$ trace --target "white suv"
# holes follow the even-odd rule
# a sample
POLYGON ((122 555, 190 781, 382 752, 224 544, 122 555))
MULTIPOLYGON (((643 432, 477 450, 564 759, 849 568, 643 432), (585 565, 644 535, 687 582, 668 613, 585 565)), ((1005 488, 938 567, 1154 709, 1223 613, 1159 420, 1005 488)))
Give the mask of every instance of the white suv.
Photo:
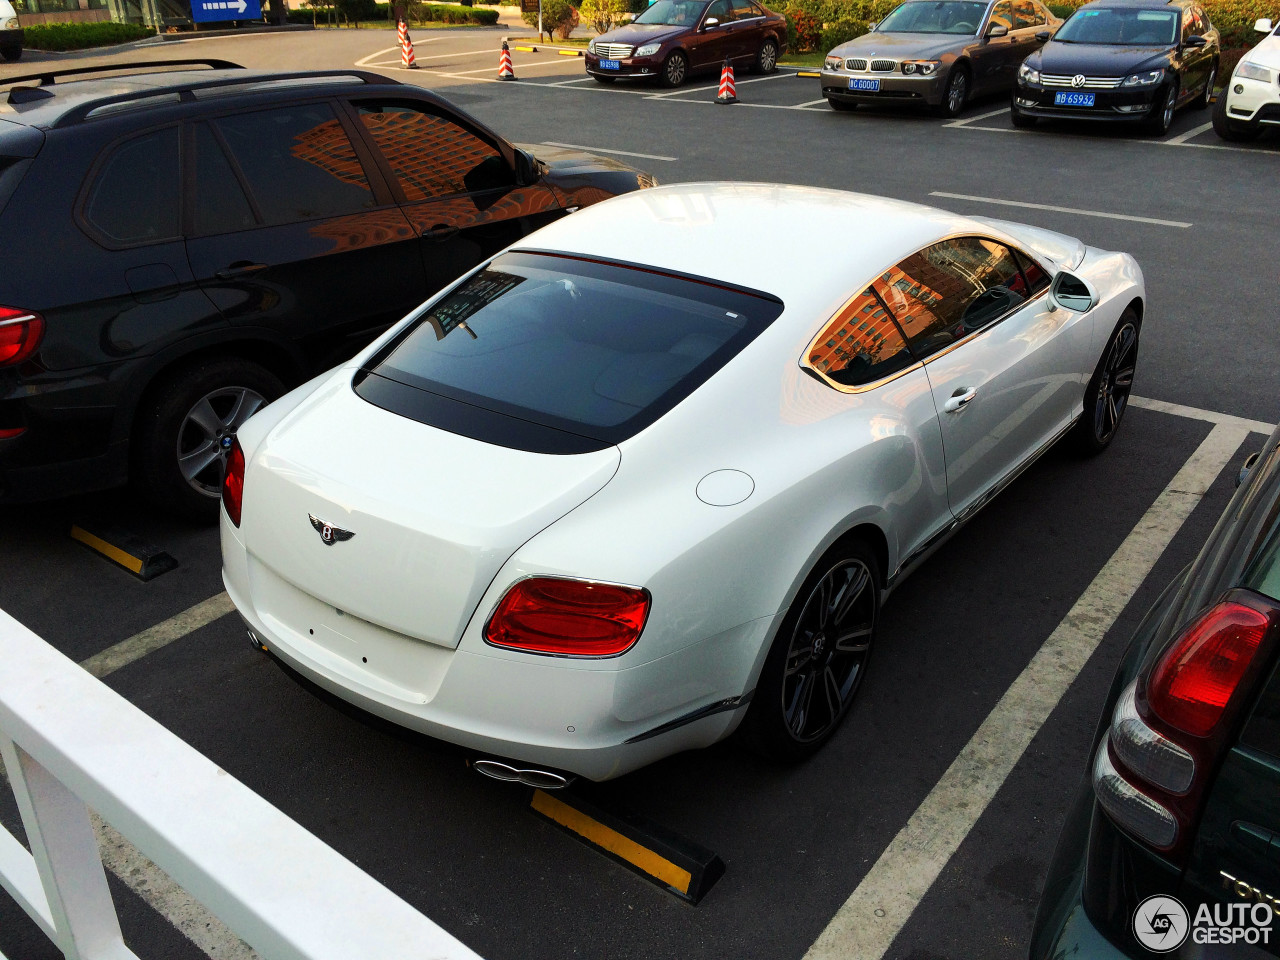
POLYGON ((1273 29, 1272 19, 1258 19, 1254 29, 1267 35, 1265 39, 1246 54, 1236 67, 1232 76, 1218 97, 1213 114, 1213 126, 1218 136, 1229 141, 1240 141, 1254 138, 1260 133, 1264 124, 1280 125, 1280 29, 1273 29))
POLYGON ((24 35, 15 10, 10 0, 0 0, 0 57, 7 61, 15 61, 21 57, 23 47, 24 35))

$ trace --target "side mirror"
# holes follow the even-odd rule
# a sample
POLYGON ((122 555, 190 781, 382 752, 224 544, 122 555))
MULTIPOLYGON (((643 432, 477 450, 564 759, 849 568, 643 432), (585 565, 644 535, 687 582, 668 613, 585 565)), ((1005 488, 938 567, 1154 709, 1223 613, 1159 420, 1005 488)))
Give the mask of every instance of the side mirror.
POLYGON ((1183 46, 1191 48, 1202 48, 1206 46, 1208 42, 1206 38, 1202 36, 1190 36, 1185 40, 1183 46))
MULTIPOLYGON (((874 32, 879 25, 879 21, 874 22, 870 22, 868 25, 868 32, 874 32)), ((1261 23, 1262 21, 1258 21, 1261 23)))
POLYGON ((1273 23, 1271 19, 1266 18, 1262 18, 1255 21, 1254 30, 1261 33, 1265 33, 1269 34, 1273 29, 1273 23))
POLYGON ((526 186, 535 183, 541 177, 541 166, 538 160, 523 150, 516 148, 515 153, 515 168, 517 185, 526 186))
POLYGON ((714 17, 708 17, 703 23, 703 28, 704 30, 719 26, 720 22, 718 18, 714 17))
POLYGON ((1251 470, 1255 466, 1261 455, 1261 451, 1253 453, 1247 458, 1237 476, 1235 484, 1239 488, 1247 479, 1251 470))
POLYGON ((1050 31, 1044 30, 1045 31, 1040 31, 1035 34, 1035 39, 1041 42, 1046 42, 1051 38, 1052 34, 1050 31))
POLYGON ((1098 303, 1099 298, 1097 292, 1088 281, 1064 271, 1056 276, 1050 289, 1051 304, 1079 313, 1086 313, 1098 303))
POLYGON ((989 24, 986 32, 985 37, 989 39, 1003 37, 1008 35, 1009 31, 1008 27, 1002 24, 989 24))

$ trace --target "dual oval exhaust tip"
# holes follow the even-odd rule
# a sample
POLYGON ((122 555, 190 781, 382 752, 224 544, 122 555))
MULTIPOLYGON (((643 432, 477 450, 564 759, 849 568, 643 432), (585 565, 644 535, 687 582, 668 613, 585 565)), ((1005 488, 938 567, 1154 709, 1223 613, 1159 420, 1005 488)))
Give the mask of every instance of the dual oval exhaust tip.
POLYGON ((575 778, 558 772, 536 769, 522 769, 498 760, 486 758, 472 761, 471 766, 479 773, 490 778, 507 782, 517 782, 537 789, 548 790, 562 789, 569 786, 575 778))

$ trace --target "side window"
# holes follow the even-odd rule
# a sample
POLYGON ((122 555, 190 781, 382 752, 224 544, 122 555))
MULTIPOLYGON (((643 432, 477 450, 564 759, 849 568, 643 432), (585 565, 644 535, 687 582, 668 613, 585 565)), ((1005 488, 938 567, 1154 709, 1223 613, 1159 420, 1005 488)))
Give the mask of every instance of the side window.
POLYGON ((709 18, 714 18, 718 19, 720 23, 726 23, 734 20, 734 14, 729 2, 729 0, 714 0, 707 12, 704 19, 709 18))
POLYGON ((1195 11, 1197 19, 1197 25, 1201 34, 1206 33, 1213 28, 1211 21, 1206 11, 1201 7, 1196 7, 1195 11))
POLYGON ((181 179, 178 127, 174 126, 137 137, 115 147, 99 171, 86 200, 84 214, 85 220, 109 240, 122 245, 129 245, 177 238, 181 233, 180 207, 181 179))
POLYGON ((407 200, 415 201, 515 186, 515 174, 496 146, 450 120, 408 104, 362 102, 356 104, 360 118, 387 160, 399 182, 407 200))
POLYGON ((735 20, 743 20, 762 16, 762 14, 756 6, 748 0, 734 0, 733 5, 733 16, 735 20))
POLYGON ((843 309, 823 331, 812 346, 806 359, 809 366, 837 383, 848 386, 864 385, 883 378, 912 364, 914 360, 900 331, 869 288, 843 309))
POLYGON ((311 103, 226 117, 212 122, 242 173, 267 225, 274 225, 353 214, 376 206, 366 174, 331 105, 324 103, 311 103))
POLYGON ((1000 24, 1011 30, 1013 29, 1012 5, 1010 0, 1001 0, 994 8, 989 21, 988 30, 990 25, 1000 24))
POLYGON ((195 141, 195 163, 194 228, 196 235, 202 236, 222 234, 255 227, 258 221, 242 186, 225 154, 207 124, 201 123, 196 126, 195 141))
POLYGON ((1035 5, 1031 0, 1015 0, 1013 7, 1014 29, 1022 29, 1036 26, 1044 22, 1038 15, 1035 5))
MULTIPOLYGON (((1016 251, 1016 256, 1023 273, 1026 284, 1025 296, 1029 299, 1038 295, 1050 287, 1051 279, 1049 275, 1038 262, 1020 251, 1016 251)), ((1010 286, 1016 288, 1015 284, 1011 283, 1010 286)))
POLYGON ((872 284, 875 290, 883 298, 904 331, 914 354, 922 359, 984 327, 1024 302, 1026 282, 1011 251, 999 243, 978 237, 966 237, 940 242, 905 259, 872 284))

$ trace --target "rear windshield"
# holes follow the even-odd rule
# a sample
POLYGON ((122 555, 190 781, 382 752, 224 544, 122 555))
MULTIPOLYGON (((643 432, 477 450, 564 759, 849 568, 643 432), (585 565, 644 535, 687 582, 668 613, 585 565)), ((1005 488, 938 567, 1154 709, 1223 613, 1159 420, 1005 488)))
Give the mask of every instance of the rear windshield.
POLYGON ((1143 46, 1169 46, 1176 42, 1179 23, 1179 13, 1177 9, 1089 8, 1077 11, 1055 34, 1054 41, 1106 45, 1143 46))
POLYGON ((781 313, 782 302, 767 295, 628 266, 549 254, 509 253, 499 257, 419 315, 407 329, 365 367, 355 385, 358 393, 377 405, 451 431, 507 446, 552 453, 584 452, 622 441, 647 426, 702 384, 781 313))

